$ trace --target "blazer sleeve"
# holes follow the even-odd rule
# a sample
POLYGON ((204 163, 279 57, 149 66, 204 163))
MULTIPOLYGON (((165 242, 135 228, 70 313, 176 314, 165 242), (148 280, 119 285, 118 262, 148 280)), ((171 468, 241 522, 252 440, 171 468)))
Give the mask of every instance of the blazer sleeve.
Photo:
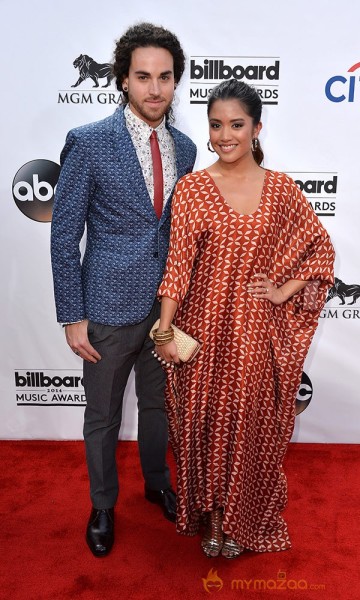
POLYGON ((68 134, 65 145, 60 158, 61 170, 56 192, 51 231, 51 253, 57 320, 63 323, 80 321, 86 318, 83 297, 83 292, 81 274, 81 257, 79 245, 84 232, 90 200, 95 186, 92 166, 84 137, 74 129, 68 134))

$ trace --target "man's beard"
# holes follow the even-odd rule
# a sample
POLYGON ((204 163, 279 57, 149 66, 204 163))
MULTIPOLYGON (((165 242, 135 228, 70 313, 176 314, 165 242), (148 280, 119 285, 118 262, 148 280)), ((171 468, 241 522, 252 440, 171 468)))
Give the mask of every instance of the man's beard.
MULTIPOLYGON (((143 119, 150 122, 156 122, 161 121, 164 115, 168 113, 172 103, 172 98, 169 102, 163 101, 157 109, 156 107, 152 108, 148 107, 145 101, 139 103, 129 92, 128 94, 129 102, 143 119)), ((161 100, 163 99, 161 96, 153 99, 155 100, 159 99, 161 100)))

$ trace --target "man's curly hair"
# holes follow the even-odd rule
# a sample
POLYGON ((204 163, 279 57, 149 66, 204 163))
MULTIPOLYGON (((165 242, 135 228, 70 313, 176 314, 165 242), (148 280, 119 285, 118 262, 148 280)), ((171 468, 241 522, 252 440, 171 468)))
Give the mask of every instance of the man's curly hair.
POLYGON ((123 80, 128 76, 131 61, 132 53, 136 48, 151 47, 157 47, 166 49, 171 53, 174 63, 174 75, 175 83, 179 83, 185 68, 185 57, 178 39, 174 34, 162 27, 145 22, 130 27, 118 41, 115 48, 113 69, 116 80, 116 87, 123 95, 123 102, 125 105, 128 101, 128 93, 122 89, 123 80))

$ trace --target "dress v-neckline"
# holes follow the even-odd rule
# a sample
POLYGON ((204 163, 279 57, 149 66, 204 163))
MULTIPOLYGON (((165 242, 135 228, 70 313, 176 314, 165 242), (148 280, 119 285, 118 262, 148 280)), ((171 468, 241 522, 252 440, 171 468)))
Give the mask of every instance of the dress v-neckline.
POLYGON ((225 206, 230 212, 235 214, 236 216, 241 218, 248 217, 252 217, 256 215, 261 210, 263 202, 264 193, 267 181, 269 171, 268 169, 264 169, 265 172, 259 202, 257 208, 252 212, 247 214, 245 213, 240 213, 229 204, 220 191, 220 190, 214 179, 209 172, 204 168, 203 171, 211 182, 217 193, 222 206, 225 206))

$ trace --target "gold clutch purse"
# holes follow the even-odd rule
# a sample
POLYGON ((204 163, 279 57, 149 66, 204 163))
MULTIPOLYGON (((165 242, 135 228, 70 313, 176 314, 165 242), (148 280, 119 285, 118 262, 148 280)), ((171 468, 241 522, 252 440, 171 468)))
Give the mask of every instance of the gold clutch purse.
MULTIPOLYGON (((178 352, 179 357, 182 362, 187 362, 192 360, 197 354, 201 348, 201 344, 196 340, 178 328, 174 325, 171 325, 174 332, 174 340, 176 344, 178 352)), ((159 328, 160 318, 154 324, 149 334, 151 339, 153 339, 153 333, 159 328)))

